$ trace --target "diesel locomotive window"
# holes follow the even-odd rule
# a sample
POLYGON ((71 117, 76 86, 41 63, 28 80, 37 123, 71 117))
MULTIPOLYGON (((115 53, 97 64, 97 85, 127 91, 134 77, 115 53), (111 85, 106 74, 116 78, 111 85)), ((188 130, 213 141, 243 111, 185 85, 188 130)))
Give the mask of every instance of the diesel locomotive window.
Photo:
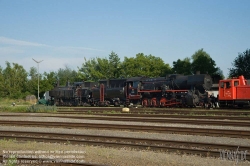
POLYGON ((221 82, 220 85, 221 88, 224 88, 224 82, 221 82))
POLYGON ((231 87, 231 83, 230 82, 226 82, 226 88, 230 88, 231 87))
POLYGON ((234 81, 234 86, 238 86, 239 85, 239 81, 234 81))

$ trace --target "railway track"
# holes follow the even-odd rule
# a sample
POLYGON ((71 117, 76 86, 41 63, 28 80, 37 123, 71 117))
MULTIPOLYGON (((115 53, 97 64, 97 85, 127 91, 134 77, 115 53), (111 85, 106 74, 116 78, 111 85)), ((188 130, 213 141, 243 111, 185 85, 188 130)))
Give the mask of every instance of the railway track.
POLYGON ((154 139, 139 138, 129 137, 122 137, 106 136, 94 135, 72 134, 53 133, 41 132, 32 132, 10 131, 5 131, 1 130, 0 133, 0 138, 4 139, 13 139, 25 141, 34 141, 67 143, 70 142, 70 144, 83 144, 103 146, 114 147, 127 147, 139 149, 147 149, 160 151, 175 152, 179 152, 187 154, 193 154, 211 157, 220 157, 223 150, 229 151, 234 150, 245 151, 246 160, 250 161, 250 156, 246 153, 250 151, 250 146, 242 146, 223 144, 219 144, 199 142, 176 141, 172 140, 154 139))
MULTIPOLYGON (((119 114, 101 113, 97 113, 93 115, 101 116, 105 116, 110 117, 114 116, 121 117, 128 117, 153 118, 169 118, 188 119, 210 119, 227 120, 231 120, 246 121, 250 121, 250 117, 234 116, 207 116, 189 115, 175 115, 157 114, 131 114, 125 113, 119 114)), ((30 115, 28 116, 40 117, 49 117, 68 118, 79 119, 82 117, 80 116, 74 116, 67 115, 67 116, 59 114, 53 114, 45 115, 44 113, 42 114, 30 115)), ((9 116, 26 116, 28 115, 22 114, 24 115, 18 114, 19 115, 11 114, 0 114, 0 117, 9 116)))
POLYGON ((135 113, 127 114, 129 113, 117 114, 99 114, 97 113, 93 115, 106 116, 110 116, 133 117, 150 117, 163 118, 169 118, 190 119, 212 119, 229 120, 241 120, 250 121, 250 117, 234 116, 207 116, 191 115, 174 115, 158 114, 133 114, 135 113))
MULTIPOLYGON (((113 117, 111 116, 124 117, 128 117, 153 118, 169 118, 188 119, 208 119, 227 120, 231 120, 246 121, 250 121, 250 117, 238 116, 209 116, 191 115, 176 115, 158 114, 144 114, 126 113, 122 113, 116 114, 112 113, 96 113, 92 115, 102 116, 113 117)), ((69 114, 69 115, 53 114, 46 115, 45 113, 41 113, 43 114, 30 115, 28 116, 40 117, 49 117, 68 118, 79 119, 82 117, 77 115, 77 116, 69 114)), ((26 114, 17 114, 19 115, 11 114, 0 114, 0 117, 13 116, 27 116, 26 114)))
MULTIPOLYGON (((179 123, 183 124, 200 125, 208 125, 225 126, 244 127, 248 127, 250 126, 250 122, 246 121, 230 121, 220 120, 222 121, 216 120, 207 120, 201 119, 203 120, 195 119, 181 119, 177 118, 173 119, 167 118, 150 118, 146 117, 146 118, 142 116, 143 117, 112 117, 112 115, 110 116, 98 116, 100 117, 94 116, 65 116, 55 115, 57 116, 51 115, 30 115, 28 116, 34 117, 49 117, 68 118, 80 119, 95 120, 115 121, 120 121, 139 122, 144 122, 163 123, 179 123)), ((28 115, 22 114, 24 115, 15 115, 17 116, 26 116, 28 115)), ((5 116, 16 116, 14 115, 2 115, 5 116)))
POLYGON ((32 117, 49 117, 68 118, 80 119, 95 120, 116 121, 121 121, 138 122, 142 122, 161 123, 172 123, 187 124, 198 125, 196 124, 203 125, 207 125, 226 126, 247 127, 249 127, 250 126, 250 122, 244 121, 227 121, 211 120, 207 120, 201 119, 203 120, 191 119, 175 119, 157 118, 145 118, 139 117, 141 118, 133 117, 105 117, 107 116, 99 117, 90 117, 92 116, 86 117, 81 117, 77 116, 73 117, 67 116, 39 116, 35 115, 32 117))
MULTIPOLYGON (((98 116, 70 116, 63 116, 43 115, 30 115, 28 116, 35 117, 51 117, 68 118, 83 119, 92 120, 96 120, 115 121, 121 121, 138 122, 142 122, 161 123, 170 123, 187 124, 198 125, 196 124, 203 125, 208 125, 227 126, 247 127, 249 127, 250 125, 250 121, 226 121, 220 120, 222 121, 216 120, 207 120, 201 119, 203 120, 195 119, 184 119, 174 118, 176 119, 168 118, 154 118, 130 117, 118 117, 102 116, 96 117, 98 116)), ((22 115, 18 115, 16 116, 20 116, 22 115)))
POLYGON ((227 121, 211 120, 207 120, 201 119, 203 120, 191 119, 175 119, 157 118, 146 118, 128 117, 80 117, 80 119, 100 120, 111 121, 127 121, 140 122, 144 122, 163 123, 176 123, 187 124, 198 125, 196 124, 203 125, 208 125, 227 126, 231 126, 244 127, 248 127, 250 126, 250 122, 244 121, 245 122, 239 121, 227 121))
POLYGON ((92 129, 113 130, 121 130, 132 131, 143 132, 164 133, 179 134, 194 135, 198 135, 213 136, 220 137, 225 136, 223 137, 242 138, 250 138, 250 131, 244 130, 231 130, 219 129, 199 128, 177 127, 159 126, 137 125, 131 125, 111 124, 89 123, 79 123, 57 122, 50 122, 28 121, 8 121, 0 120, 0 124, 2 125, 21 126, 26 126, 47 127, 51 127, 70 128, 68 129, 75 128, 87 128, 92 129))
MULTIPOLYGON (((191 115, 189 114, 196 115, 236 115, 236 116, 240 115, 249 116, 250 114, 250 109, 249 111, 245 111, 237 110, 238 111, 232 110, 211 110, 203 109, 205 110, 189 109, 170 109, 163 108, 165 109, 155 108, 130 108, 130 113, 139 114, 176 114, 191 115)), ((80 107, 65 107, 67 108, 62 107, 58 107, 57 113, 85 114, 96 113, 116 112, 122 112, 122 108, 120 107, 86 107, 88 108, 80 107)))

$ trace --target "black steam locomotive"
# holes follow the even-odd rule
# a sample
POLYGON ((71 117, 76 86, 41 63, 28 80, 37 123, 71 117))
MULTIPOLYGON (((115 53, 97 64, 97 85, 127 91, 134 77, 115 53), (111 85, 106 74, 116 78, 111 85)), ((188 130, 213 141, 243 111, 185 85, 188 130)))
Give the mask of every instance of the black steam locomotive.
POLYGON ((209 102, 209 97, 207 91, 211 89, 212 85, 212 80, 211 76, 206 74, 190 75, 186 76, 177 74, 172 74, 165 77, 154 78, 142 77, 134 77, 126 79, 117 79, 101 80, 97 83, 89 82, 77 82, 70 85, 69 83, 65 86, 55 86, 55 88, 49 92, 51 99, 51 103, 60 106, 107 106, 111 105, 118 106, 122 105, 127 106, 136 106, 140 105, 146 107, 187 107, 203 106, 209 102))

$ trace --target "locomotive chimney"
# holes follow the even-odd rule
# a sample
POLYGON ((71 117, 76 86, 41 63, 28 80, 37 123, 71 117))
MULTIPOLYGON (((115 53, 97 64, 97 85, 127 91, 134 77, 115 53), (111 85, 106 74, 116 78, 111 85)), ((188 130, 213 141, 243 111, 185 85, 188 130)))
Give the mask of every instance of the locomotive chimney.
POLYGON ((240 76, 239 77, 240 85, 246 85, 244 76, 242 75, 240 76))
POLYGON ((200 71, 196 71, 196 75, 200 75, 200 71))

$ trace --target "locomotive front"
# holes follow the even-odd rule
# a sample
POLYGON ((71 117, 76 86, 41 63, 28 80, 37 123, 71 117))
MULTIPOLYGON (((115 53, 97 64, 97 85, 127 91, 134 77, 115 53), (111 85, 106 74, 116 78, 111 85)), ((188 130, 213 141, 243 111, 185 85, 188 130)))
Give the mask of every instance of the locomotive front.
POLYGON ((212 86, 213 85, 211 76, 207 74, 199 74, 197 75, 192 75, 188 76, 187 83, 188 87, 193 90, 197 90, 201 93, 205 93, 205 91, 210 90, 212 86))

